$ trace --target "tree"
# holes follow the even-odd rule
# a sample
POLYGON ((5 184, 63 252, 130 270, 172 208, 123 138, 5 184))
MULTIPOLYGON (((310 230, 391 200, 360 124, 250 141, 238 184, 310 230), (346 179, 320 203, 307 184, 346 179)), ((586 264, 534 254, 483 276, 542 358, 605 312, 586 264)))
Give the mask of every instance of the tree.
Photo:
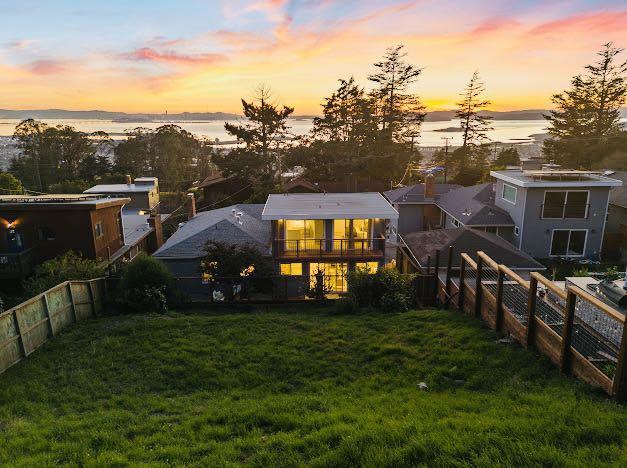
POLYGON ((407 55, 403 50, 404 45, 398 45, 387 49, 382 61, 376 62, 374 66, 376 71, 367 78, 377 86, 371 93, 379 121, 382 138, 387 141, 406 141, 419 135, 419 127, 425 116, 424 108, 416 94, 409 91, 412 84, 416 82, 423 69, 408 63, 404 60, 407 55))
POLYGON ((264 198, 279 183, 282 169, 281 164, 282 154, 288 134, 287 119, 294 111, 293 107, 281 106, 273 102, 272 93, 268 87, 262 85, 257 88, 255 97, 249 102, 242 99, 243 112, 246 120, 237 124, 225 123, 225 131, 244 143, 244 147, 234 149, 229 153, 216 152, 213 156, 213 161, 225 176, 236 175, 240 178, 249 181, 257 198, 264 198))
POLYGON ((33 275, 24 281, 23 285, 25 293, 25 297, 32 297, 55 286, 60 283, 70 280, 85 280, 97 278, 104 275, 104 269, 103 265, 94 260, 84 258, 80 255, 72 251, 69 251, 64 254, 55 258, 46 261, 36 267, 33 275))
POLYGON ((21 181, 14 176, 10 173, 6 172, 0 172, 0 195, 23 194, 23 187, 21 181))
MULTIPOLYGON (((593 162, 592 155, 602 149, 611 139, 620 135, 621 129, 619 109, 624 104, 627 93, 627 62, 619 59, 623 49, 617 48, 611 43, 606 43, 598 54, 599 58, 595 63, 587 66, 585 74, 572 77, 571 88, 551 97, 556 109, 544 117, 550 122, 549 133, 551 137, 544 142, 543 151, 546 155, 557 163, 574 167, 590 168, 593 162)), ((609 154, 600 155, 602 159, 609 154)))
POLYGON ((505 148, 501 150, 497 157, 495 161, 495 165, 504 167, 510 165, 516 166, 520 165, 520 158, 518 152, 516 148, 510 147, 512 148, 505 148))
MULTIPOLYGON (((266 291, 272 288, 272 281, 273 269, 271 260, 263 255, 254 245, 244 244, 232 244, 210 240, 205 246, 206 255, 202 262, 203 271, 212 283, 219 284, 226 283, 233 286, 240 284, 246 279, 253 287, 261 291, 266 291)), ((228 288, 227 294, 231 300, 233 292, 233 288, 228 288)))
POLYGON ((493 128, 490 126, 491 118, 479 114, 491 102, 482 97, 485 90, 485 86, 480 80, 478 72, 475 71, 465 91, 461 94, 462 100, 457 103, 458 107, 456 115, 460 120, 460 124, 463 134, 463 147, 471 147, 476 146, 488 140, 487 132, 493 128))
POLYGON ((151 175, 159 178, 160 186, 166 191, 177 191, 184 190, 202 175, 200 170, 205 171, 202 161, 206 158, 206 146, 192 134, 176 125, 163 125, 154 130, 143 128, 135 128, 127 133, 127 139, 115 147, 113 170, 120 173, 136 175, 151 175))
POLYGON ((51 184, 49 187, 49 191, 52 193, 61 194, 69 194, 82 193, 90 187, 91 187, 91 183, 84 180, 68 180, 51 184))
POLYGON ((106 152, 110 150, 111 141, 106 133, 98 132, 91 134, 78 131, 71 126, 63 125, 52 127, 29 118, 17 125, 13 137, 21 154, 11 160, 11 171, 19 176, 27 188, 33 188, 38 191, 47 191, 50 185, 61 181, 81 179, 92 180, 99 175, 103 175, 101 171, 107 170, 108 161, 106 152))

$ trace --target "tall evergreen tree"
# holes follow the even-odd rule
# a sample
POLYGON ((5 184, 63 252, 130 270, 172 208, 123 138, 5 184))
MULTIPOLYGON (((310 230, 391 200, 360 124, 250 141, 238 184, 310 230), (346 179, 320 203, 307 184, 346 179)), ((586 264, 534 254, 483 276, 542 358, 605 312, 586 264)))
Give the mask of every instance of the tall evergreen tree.
POLYGON ((457 103, 458 107, 456 115, 460 120, 460 124, 463 134, 463 138, 462 147, 469 147, 476 146, 488 140, 487 132, 492 129, 491 124, 491 118, 480 114, 480 111, 485 109, 491 102, 484 98, 485 86, 481 81, 478 72, 475 71, 469 83, 461 95, 461 101, 457 103))
POLYGON ((405 45, 399 45, 388 48, 382 60, 374 64, 376 71, 367 78, 376 85, 371 93, 379 119, 381 134, 384 140, 400 142, 416 137, 419 133, 420 126, 425 116, 424 108, 417 94, 411 92, 410 88, 415 83, 422 72, 422 68, 417 67, 404 61, 407 55, 403 50, 405 45))
POLYGON ((216 153, 213 157, 213 161, 225 176, 236 175, 250 182, 254 189, 255 197, 262 198, 279 182, 281 170, 281 159, 288 133, 287 119, 294 111, 293 107, 280 106, 273 102, 271 91, 267 86, 259 86, 253 101, 248 102, 242 98, 242 103, 245 121, 237 124, 225 123, 225 131, 244 143, 244 147, 235 149, 228 153, 216 153))
POLYGON ((604 157, 602 148, 611 146, 609 139, 620 137, 621 129, 619 111, 627 96, 627 61, 619 58, 624 49, 617 48, 611 43, 606 43, 598 54, 599 60, 585 67, 586 73, 572 77, 571 88, 551 97, 556 107, 546 118, 550 123, 549 131, 550 137, 544 142, 543 152, 557 163, 575 167, 590 168, 593 162, 591 155, 604 157))

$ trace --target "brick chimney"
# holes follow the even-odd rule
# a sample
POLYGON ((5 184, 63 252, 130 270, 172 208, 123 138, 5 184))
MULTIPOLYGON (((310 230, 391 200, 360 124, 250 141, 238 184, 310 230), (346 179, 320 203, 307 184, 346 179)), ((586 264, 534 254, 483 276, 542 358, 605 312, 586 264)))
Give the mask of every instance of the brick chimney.
POLYGON ((193 193, 188 193, 187 195, 189 199, 188 214, 188 220, 194 218, 196 215, 196 207, 195 198, 193 193))
POLYGON ((163 244, 164 239, 163 236, 163 231, 161 215, 153 212, 150 215, 147 221, 151 229, 153 229, 153 233, 148 237, 148 246, 150 253, 152 253, 159 249, 163 244))
POLYGON ((428 199, 432 199, 435 198, 435 178, 433 174, 428 174, 425 179, 424 187, 425 193, 424 192, 424 197, 428 199))
POLYGON ((133 184, 132 183, 131 176, 127 174, 128 175, 125 175, 126 184, 129 185, 133 184))

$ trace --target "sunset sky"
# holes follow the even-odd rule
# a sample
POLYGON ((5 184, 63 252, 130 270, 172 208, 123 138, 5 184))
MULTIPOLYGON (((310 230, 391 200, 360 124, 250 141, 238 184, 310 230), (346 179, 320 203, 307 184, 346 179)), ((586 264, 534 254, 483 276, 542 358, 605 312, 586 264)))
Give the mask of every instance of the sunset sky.
POLYGON ((352 75, 367 88, 367 76, 388 45, 405 44, 410 62, 425 69, 415 88, 430 109, 451 108, 474 70, 479 70, 495 110, 550 107, 550 95, 566 87, 570 77, 591 61, 602 44, 611 40, 621 47, 627 46, 627 1, 492 0, 454 1, 437 0, 395 1, 272 0, 230 1, 187 0, 115 0, 101 1, 47 0, 0 0, 0 109, 60 108, 144 112, 217 111, 240 112, 239 97, 249 97, 257 83, 270 84, 280 102, 294 106, 297 114, 319 113, 321 100, 335 88, 337 79, 352 75))

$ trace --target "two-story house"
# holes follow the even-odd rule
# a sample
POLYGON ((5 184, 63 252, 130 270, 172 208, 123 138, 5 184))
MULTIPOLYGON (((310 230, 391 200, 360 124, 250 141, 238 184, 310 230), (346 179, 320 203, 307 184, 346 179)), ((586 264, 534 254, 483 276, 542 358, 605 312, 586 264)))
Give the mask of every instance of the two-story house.
POLYGON ((569 257, 574 258, 598 257, 602 249, 610 189, 623 185, 621 181, 606 177, 597 172, 589 171, 550 169, 541 170, 516 170, 494 171, 490 173, 496 180, 495 205, 509 215, 514 223, 512 243, 521 250, 537 258, 569 257))
POLYGON ((330 289, 336 292, 342 292, 347 290, 346 278, 349 271, 355 268, 364 268, 374 272, 385 263, 386 229, 390 220, 398 220, 398 213, 380 193, 372 192, 363 193, 309 193, 275 194, 269 195, 261 216, 262 220, 271 222, 272 254, 281 275, 306 276, 312 277, 318 271, 324 272, 329 282, 330 289))
POLYGON ((84 191, 87 194, 100 194, 115 198, 125 197, 131 199, 125 208, 126 211, 148 211, 158 209, 160 201, 158 179, 154 177, 140 177, 131 182, 131 178, 128 174, 126 177, 126 183, 122 184, 104 184, 96 185, 84 191))

